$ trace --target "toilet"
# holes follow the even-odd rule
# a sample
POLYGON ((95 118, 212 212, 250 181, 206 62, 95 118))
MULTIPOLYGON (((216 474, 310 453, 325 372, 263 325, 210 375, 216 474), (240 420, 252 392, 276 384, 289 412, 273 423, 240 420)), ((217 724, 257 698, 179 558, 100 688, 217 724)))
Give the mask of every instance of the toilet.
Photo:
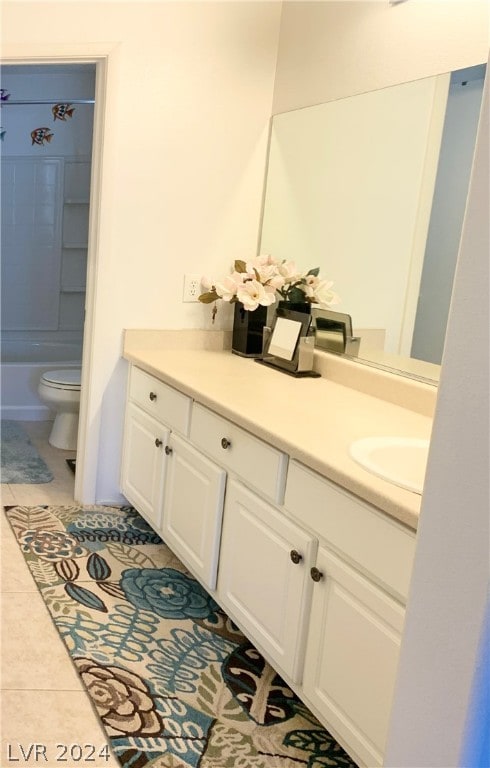
POLYGON ((49 438, 49 443, 55 447, 67 450, 76 450, 77 442, 81 381, 81 368, 76 368, 46 371, 41 377, 38 388, 38 393, 42 402, 50 408, 56 414, 49 438))

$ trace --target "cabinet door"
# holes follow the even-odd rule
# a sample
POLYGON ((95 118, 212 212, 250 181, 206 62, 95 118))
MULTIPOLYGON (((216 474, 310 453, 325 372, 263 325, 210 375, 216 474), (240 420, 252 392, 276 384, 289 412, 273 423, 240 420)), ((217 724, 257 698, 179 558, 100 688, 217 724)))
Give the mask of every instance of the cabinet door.
POLYGON ((300 681, 303 660, 305 633, 312 583, 308 573, 316 548, 316 539, 303 531, 272 506, 239 483, 233 480, 228 482, 221 544, 218 592, 221 603, 246 634, 295 682, 300 681))
POLYGON ((210 461, 188 443, 173 433, 170 439, 165 491, 162 535, 165 541, 197 577, 210 589, 215 590, 218 559, 226 472, 210 461))
POLYGON ((170 431, 131 402, 127 404, 122 463, 122 490, 126 497, 158 532, 160 528, 161 522, 163 484, 164 480, 165 458, 164 448, 168 441, 170 431))
POLYGON ((319 548, 315 576, 320 579, 314 586, 303 685, 305 695, 324 717, 327 727, 368 766, 382 765, 393 692, 396 676, 404 611, 402 606, 360 574, 326 549, 319 548))

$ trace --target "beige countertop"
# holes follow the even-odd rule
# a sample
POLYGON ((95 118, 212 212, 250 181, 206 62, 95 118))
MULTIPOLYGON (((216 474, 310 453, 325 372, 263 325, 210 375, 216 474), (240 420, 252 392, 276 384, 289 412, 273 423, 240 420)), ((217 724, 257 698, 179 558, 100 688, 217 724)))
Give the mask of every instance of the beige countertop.
POLYGON ((129 361, 287 453, 290 457, 308 466, 413 529, 417 527, 421 499, 419 495, 396 486, 368 472, 350 458, 349 446, 355 439, 376 436, 430 437, 432 418, 325 378, 294 378, 233 354, 229 350, 153 348, 126 342, 123 357, 129 361))

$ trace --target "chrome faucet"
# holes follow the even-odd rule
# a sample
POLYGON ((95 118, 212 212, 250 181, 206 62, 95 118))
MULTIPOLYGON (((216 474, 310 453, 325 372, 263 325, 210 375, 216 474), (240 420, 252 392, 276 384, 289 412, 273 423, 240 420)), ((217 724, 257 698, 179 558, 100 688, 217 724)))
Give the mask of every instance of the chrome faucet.
POLYGON ((315 337, 315 347, 327 351, 351 356, 355 356, 359 353, 360 337, 353 337, 351 316, 347 314, 319 308, 312 308, 311 312, 312 322, 311 326, 312 332, 315 337))

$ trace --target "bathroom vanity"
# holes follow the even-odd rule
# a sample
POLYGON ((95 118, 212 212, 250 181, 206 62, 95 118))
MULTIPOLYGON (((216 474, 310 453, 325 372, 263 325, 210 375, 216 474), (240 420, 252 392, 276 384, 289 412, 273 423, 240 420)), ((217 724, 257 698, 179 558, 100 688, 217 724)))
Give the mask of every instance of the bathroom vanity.
POLYGON ((368 473, 348 456, 349 443, 370 434, 398 433, 425 438, 430 437, 431 417, 322 378, 297 380, 224 351, 145 348, 127 340, 123 356, 130 362, 123 450, 121 485, 124 494, 359 765, 382 765, 413 559, 420 497, 368 473))

